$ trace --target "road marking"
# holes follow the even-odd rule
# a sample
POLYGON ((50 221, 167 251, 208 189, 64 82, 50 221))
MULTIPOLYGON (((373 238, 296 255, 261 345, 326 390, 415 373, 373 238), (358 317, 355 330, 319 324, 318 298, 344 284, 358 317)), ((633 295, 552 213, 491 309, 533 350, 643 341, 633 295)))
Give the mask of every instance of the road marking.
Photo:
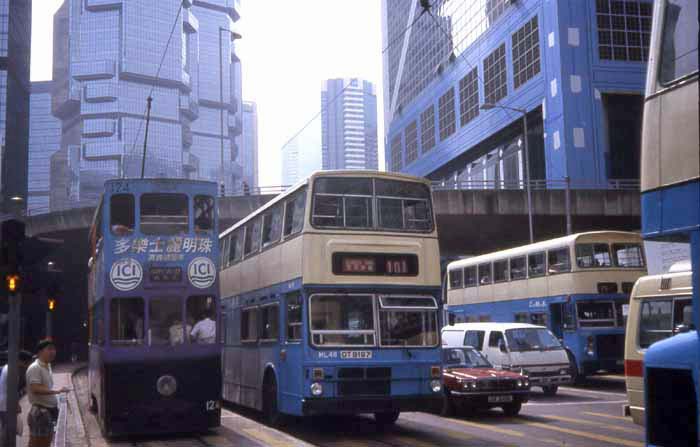
POLYGON ((602 401, 580 402, 571 402, 549 403, 528 403, 522 405, 524 406, 567 406, 574 405, 578 406, 591 405, 605 405, 614 404, 627 403, 627 400, 621 400, 617 401, 602 401))
POLYGON ((422 447, 437 447, 440 445, 438 444, 424 441, 406 436, 396 435, 389 436, 385 436, 376 440, 389 443, 395 444, 399 446, 422 447))
POLYGON ((526 425, 539 428, 546 430, 550 430, 594 440, 620 446, 620 445, 628 447, 644 447, 644 442, 634 441, 626 439, 608 436, 585 432, 536 422, 522 422, 526 425))
POLYGON ((252 438, 253 440, 261 443, 266 446, 273 447, 285 447, 289 445, 289 442, 285 440, 282 440, 267 433, 259 428, 245 428, 241 431, 246 434, 248 438, 252 438))
POLYGON ((474 422, 451 418, 450 421, 458 424, 474 428, 491 431, 501 434, 504 434, 515 437, 523 437, 526 435, 519 431, 517 431, 486 424, 474 422))
POLYGON ((563 387, 563 386, 558 389, 570 392, 575 392, 587 394, 605 395, 616 396, 620 397, 621 396, 625 397, 628 395, 625 393, 609 392, 603 391, 599 391, 583 389, 568 387, 563 387))
POLYGON ((578 419, 555 415, 540 415, 544 417, 564 422, 568 422, 573 424, 582 425, 594 426, 607 429, 609 430, 618 431, 634 434, 641 434, 639 428, 625 427, 601 423, 599 422, 582 419, 578 419))
POLYGON ((367 447, 367 444, 359 441, 347 440, 342 440, 340 441, 326 442, 322 443, 327 446, 340 447, 367 447))
POLYGON ((630 422, 632 422, 632 418, 630 417, 620 416, 616 416, 603 413, 589 412, 582 412, 581 414, 600 417, 604 418, 608 418, 630 422))

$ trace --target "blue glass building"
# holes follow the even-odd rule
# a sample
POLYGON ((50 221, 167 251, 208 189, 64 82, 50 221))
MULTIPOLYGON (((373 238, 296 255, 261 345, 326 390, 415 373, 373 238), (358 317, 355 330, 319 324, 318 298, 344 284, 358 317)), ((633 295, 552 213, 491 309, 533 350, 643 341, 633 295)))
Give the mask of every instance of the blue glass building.
POLYGON ((373 83, 361 79, 354 78, 350 79, 330 79, 325 81, 321 96, 322 104, 322 166, 323 170, 344 169, 367 169, 376 170, 378 165, 377 156, 377 106, 375 89, 373 83))
POLYGON ((502 186, 525 179, 522 113, 498 108, 483 110, 485 103, 527 111, 530 179, 545 179, 556 185, 568 176, 572 183, 606 187, 614 180, 638 179, 642 102, 653 2, 644 0, 433 0, 430 14, 423 13, 419 0, 382 0, 384 50, 386 169, 443 180, 471 181, 473 185, 502 186))
POLYGON ((0 0, 0 207, 2 212, 22 213, 26 207, 29 124, 30 77, 30 46, 32 1, 28 0, 0 0))
POLYGON ((239 18, 240 0, 66 0, 54 16, 54 83, 52 112, 62 123, 61 149, 51 158, 51 210, 90 205, 98 199, 104 181, 111 178, 140 176, 145 124, 143 119, 148 95, 153 90, 153 102, 148 138, 145 175, 149 177, 181 177, 216 181, 224 184, 227 193, 240 190, 242 170, 239 161, 240 136, 242 131, 240 62, 235 51, 235 23, 239 18), (163 57, 172 30, 172 38, 163 57))
POLYGON ((28 170, 28 211, 30 215, 46 213, 50 211, 50 179, 51 157, 60 149, 61 141, 61 121, 54 117, 51 112, 52 97, 51 95, 53 83, 49 81, 31 83, 28 170))

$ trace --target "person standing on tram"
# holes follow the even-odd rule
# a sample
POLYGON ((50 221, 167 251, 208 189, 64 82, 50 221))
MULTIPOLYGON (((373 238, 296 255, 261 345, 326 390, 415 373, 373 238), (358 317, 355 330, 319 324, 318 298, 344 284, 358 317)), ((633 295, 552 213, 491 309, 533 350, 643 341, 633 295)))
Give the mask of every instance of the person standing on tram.
POLYGON ((212 318, 212 313, 211 309, 206 309, 203 313, 202 319, 195 324, 190 334, 193 342, 201 344, 211 344, 215 342, 216 330, 216 324, 212 318))

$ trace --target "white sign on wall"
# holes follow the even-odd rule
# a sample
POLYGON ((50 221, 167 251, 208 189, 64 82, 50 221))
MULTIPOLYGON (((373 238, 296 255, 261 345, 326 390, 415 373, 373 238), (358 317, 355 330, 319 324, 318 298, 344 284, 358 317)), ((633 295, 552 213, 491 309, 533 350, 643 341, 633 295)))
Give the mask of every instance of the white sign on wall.
POLYGON ((686 243, 654 242, 645 240, 644 245, 647 262, 647 270, 650 275, 655 275, 667 273, 672 265, 684 261, 690 261, 690 244, 686 243))

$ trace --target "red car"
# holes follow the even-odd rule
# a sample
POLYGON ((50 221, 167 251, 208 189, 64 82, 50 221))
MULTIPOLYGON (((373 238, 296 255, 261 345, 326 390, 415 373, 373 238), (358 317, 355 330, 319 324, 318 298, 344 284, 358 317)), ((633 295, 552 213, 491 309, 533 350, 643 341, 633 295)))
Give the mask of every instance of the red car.
POLYGON ((446 416, 452 415, 458 410, 467 413, 480 409, 487 409, 495 407, 501 407, 506 415, 513 416, 520 412, 522 404, 529 400, 530 386, 528 377, 518 373, 497 369, 478 351, 470 347, 460 347, 458 348, 443 348, 443 371, 444 391, 445 395, 442 414, 446 416))

